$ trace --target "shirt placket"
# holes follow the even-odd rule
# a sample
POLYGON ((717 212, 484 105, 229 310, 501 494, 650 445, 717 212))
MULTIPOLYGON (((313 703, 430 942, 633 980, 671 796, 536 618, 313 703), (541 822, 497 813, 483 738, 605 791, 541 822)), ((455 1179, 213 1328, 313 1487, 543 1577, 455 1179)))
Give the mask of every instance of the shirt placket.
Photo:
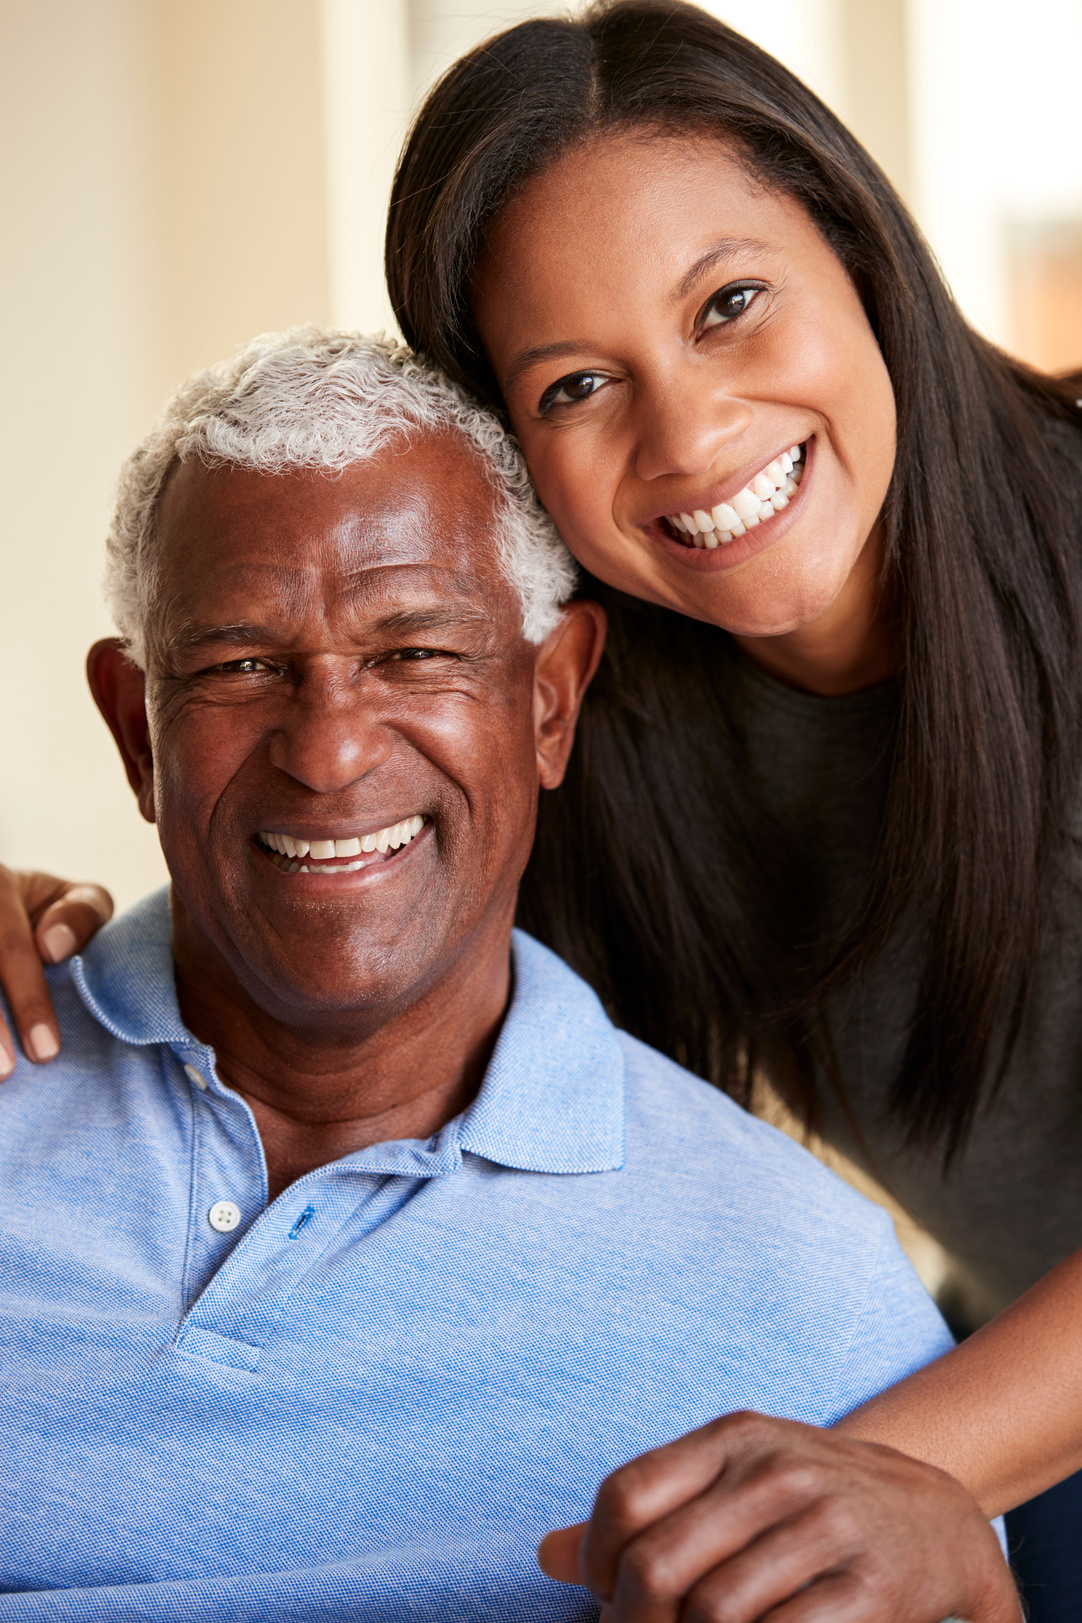
MULTIPOLYGON (((214 1068, 214 1055, 208 1050, 176 1054, 194 1096, 193 1171, 185 1313, 174 1342, 174 1353, 253 1372, 298 1285, 347 1229, 350 1242, 361 1239, 392 1216, 429 1177, 448 1169, 446 1158, 433 1157, 418 1178, 387 1169, 366 1171, 357 1156, 315 1171, 293 1184, 268 1206, 265 1162, 255 1122, 243 1101, 222 1087, 214 1068)), ((404 1167, 418 1158, 405 1147, 404 1167)))

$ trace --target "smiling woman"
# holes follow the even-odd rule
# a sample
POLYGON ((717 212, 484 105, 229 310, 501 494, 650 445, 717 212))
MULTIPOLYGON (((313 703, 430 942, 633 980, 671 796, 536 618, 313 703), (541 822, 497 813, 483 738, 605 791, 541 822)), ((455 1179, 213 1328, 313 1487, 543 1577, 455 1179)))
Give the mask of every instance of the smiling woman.
POLYGON ((573 148, 512 196, 494 219, 473 281, 478 331, 503 387, 505 403, 549 510, 583 565, 612 586, 758 640, 755 648, 774 669, 808 662, 809 627, 831 675, 847 689, 888 673, 892 651, 880 635, 865 636, 863 650, 878 669, 853 671, 854 648, 838 645, 841 624, 871 626, 884 545, 881 512, 894 460, 895 404, 887 369, 854 283, 803 207, 758 183, 719 143, 633 130, 573 148), (534 343, 570 331, 579 337, 534 343))
MULTIPOLYGON (((750 42, 688 4, 616 0, 573 20, 523 23, 452 67, 420 113, 400 163, 386 236, 388 283, 406 337, 507 415, 540 494, 610 615, 609 650, 584 709, 578 752, 561 792, 545 802, 519 916, 598 986, 621 1023, 746 1101, 764 1069, 805 1120, 879 1177, 951 1255, 947 1304, 960 1329, 979 1327, 1082 1243, 1077 1077, 1082 1031, 1074 989, 1082 963, 1075 849, 1082 755, 1082 437, 1077 384, 1040 375, 998 351, 965 323, 905 207, 859 143, 811 92, 750 42)), ((911 1424, 874 1434, 954 1469, 990 1508, 1005 1508, 1082 1464, 1082 1387, 1072 1386, 1070 1426, 1059 1424, 1078 1266, 1040 1299, 1060 1303, 1057 1324, 1020 1314, 1018 1337, 975 1341, 955 1368, 979 1371, 911 1424)), ((1045 1566, 1035 1616, 1077 1617, 1082 1581, 1045 1566)), ((611 1522, 595 1531, 599 1549, 617 1548, 611 1522)))

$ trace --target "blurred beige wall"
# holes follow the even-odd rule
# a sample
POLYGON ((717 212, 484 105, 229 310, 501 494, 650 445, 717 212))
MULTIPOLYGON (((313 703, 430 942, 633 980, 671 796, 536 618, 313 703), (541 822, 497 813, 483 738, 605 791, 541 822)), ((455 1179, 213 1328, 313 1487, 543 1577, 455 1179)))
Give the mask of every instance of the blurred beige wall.
MULTIPOLYGON (((0 193, 0 297, 5 385, 0 406, 0 559, 4 584, 0 684, 4 698, 0 758, 0 858, 103 880, 128 902, 164 876, 155 836, 138 818, 107 734, 86 693, 81 664, 89 642, 110 630, 100 596, 101 546, 117 467, 172 385, 256 332, 312 319, 368 329, 392 325, 381 273, 383 214, 396 154, 416 100, 454 58, 498 27, 553 7, 524 0, 94 0, 0 0, 0 135, 6 160, 0 193)), ((1082 60, 1082 0, 1031 0, 1022 31, 1005 0, 712 0, 711 9, 779 56, 846 119, 913 204, 967 310, 991 335, 1048 365, 1082 363, 1082 321, 1072 321, 1082 280, 1082 147, 1073 130, 1082 60), (1032 289, 1048 288, 1039 310, 1032 289)))
POLYGON ((89 642, 111 630, 100 595, 102 544, 117 468, 171 386, 255 332, 331 315, 323 120, 321 12, 316 0, 7 0, 0 8, 0 138, 6 157, 0 205, 5 247, 0 258, 0 319, 4 323, 0 490, 4 633, 0 648, 0 690, 6 695, 0 756, 0 852, 6 860, 100 878, 128 901, 165 877, 155 835, 136 814, 112 744, 86 692, 82 666, 89 642))
POLYGON ((4 588, 0 680, 3 702, 3 747, 0 753, 0 850, 5 858, 103 877, 127 897, 156 882, 161 870, 155 837, 135 815, 109 740, 85 691, 81 665, 89 641, 111 629, 100 601, 101 539, 116 467, 161 396, 166 379, 158 248, 154 224, 158 180, 154 15, 136 0, 39 0, 0 9, 0 144, 5 155, 0 203, 4 240, 0 271, 4 387, 0 396, 0 550, 4 588))

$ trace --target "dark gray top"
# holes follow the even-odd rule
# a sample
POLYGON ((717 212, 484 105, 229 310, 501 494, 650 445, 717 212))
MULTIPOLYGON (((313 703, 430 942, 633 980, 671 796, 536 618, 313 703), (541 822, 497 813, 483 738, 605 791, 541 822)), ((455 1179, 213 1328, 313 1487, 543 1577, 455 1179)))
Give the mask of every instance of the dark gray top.
MULTIPOLYGON (((896 948, 835 1000, 830 1020, 849 1100, 865 1144, 860 1146, 839 1107, 828 1097, 823 1103, 822 1135, 880 1181, 948 1251, 953 1270, 942 1304, 959 1327, 975 1327, 1000 1310, 1082 1241, 1082 900, 1073 884, 1060 889, 1059 916, 1049 930, 1022 1031, 1001 1089, 978 1117, 968 1141, 949 1174, 943 1174, 941 1157, 905 1147, 903 1131, 885 1110, 889 1089, 899 1066, 921 966, 916 950, 896 948)), ((891 683, 845 698, 825 699, 786 689, 737 652, 727 665, 732 705, 769 801, 802 858, 824 879, 823 939, 832 937, 860 903, 871 869, 889 773, 889 750, 899 695, 891 683)))

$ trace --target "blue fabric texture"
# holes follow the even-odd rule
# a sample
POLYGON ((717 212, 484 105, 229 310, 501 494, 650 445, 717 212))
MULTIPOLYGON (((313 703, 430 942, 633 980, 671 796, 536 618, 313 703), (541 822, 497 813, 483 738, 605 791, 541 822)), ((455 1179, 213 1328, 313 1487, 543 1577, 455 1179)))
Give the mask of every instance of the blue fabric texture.
POLYGON ((23 1063, 0 1089, 0 1620, 347 1620, 578 1620, 596 1615, 588 1594, 543 1578, 532 1553, 545 1530, 587 1516, 599 1481, 621 1462, 731 1409, 747 1407, 825 1424, 945 1349, 951 1338, 896 1243, 888 1220, 791 1142, 611 1025, 591 990, 541 945, 516 933, 514 996, 477 1101, 429 1141, 381 1144, 309 1173, 268 1205, 264 1157, 251 1113, 180 1019, 173 983, 167 898, 162 891, 104 929, 82 958, 49 973, 64 1037, 60 1060, 41 1070, 23 1063), (235 1228, 219 1233, 207 1216, 222 1201, 240 1209, 235 1228))

